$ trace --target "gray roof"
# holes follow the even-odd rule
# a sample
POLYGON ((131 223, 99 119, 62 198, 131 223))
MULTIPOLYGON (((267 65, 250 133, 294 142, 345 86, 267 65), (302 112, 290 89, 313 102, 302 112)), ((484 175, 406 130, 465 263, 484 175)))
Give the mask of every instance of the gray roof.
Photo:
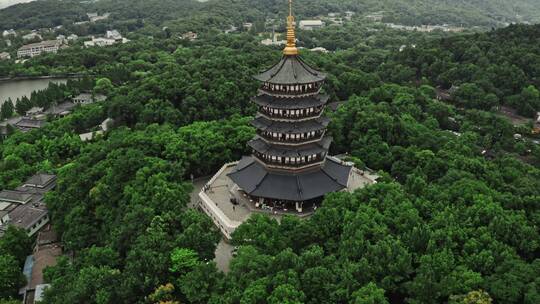
POLYGON ((296 174, 290 173, 281 173, 269 171, 261 164, 252 157, 244 157, 237 166, 233 172, 228 175, 239 187, 251 196, 260 197, 278 200, 293 201, 305 201, 322 197, 327 193, 339 191, 347 187, 349 175, 352 167, 343 165, 331 159, 327 159, 323 167, 315 170, 296 174))
POLYGON ((269 155, 273 156, 290 157, 300 157, 327 152, 333 139, 329 136, 325 136, 321 141, 314 143, 307 144, 298 146, 292 146, 276 145, 268 144, 263 138, 257 137, 249 142, 248 145, 256 151, 260 153, 269 155))
POLYGON ((264 94, 252 98, 253 102, 261 106, 267 106, 278 109, 301 109, 305 108, 316 107, 324 105, 328 101, 329 97, 328 95, 320 95, 301 97, 288 98, 280 97, 276 97, 264 94))
POLYGON ((326 76, 325 74, 312 68, 307 64, 298 56, 283 56, 281 61, 266 71, 258 75, 253 77, 259 81, 277 84, 303 84, 320 82, 325 80, 326 76))
POLYGON ((0 192, 0 201, 12 202, 17 203, 24 204, 28 202, 32 199, 32 194, 21 191, 13 190, 4 190, 0 192))
POLYGON ((11 224, 20 228, 27 229, 31 227, 42 218, 47 215, 48 211, 44 203, 37 203, 35 204, 29 204, 21 205, 14 209, 9 215, 11 224))
POLYGON ((33 176, 26 181, 24 182, 23 186, 26 187, 31 187, 44 188, 48 186, 56 180, 56 175, 51 174, 39 173, 33 176))
POLYGON ((259 116, 250 123, 258 129, 269 132, 296 134, 308 132, 323 130, 329 125, 330 119, 326 117, 321 117, 314 119, 302 121, 289 122, 281 121, 276 121, 270 120, 262 116, 259 116))
POLYGON ((39 120, 25 117, 26 118, 23 118, 14 125, 19 128, 26 129, 40 128, 44 126, 47 122, 43 120, 39 120))
POLYGON ((60 104, 51 106, 50 108, 45 111, 45 113, 54 115, 58 115, 68 111, 70 111, 77 105, 72 102, 65 102, 60 104))

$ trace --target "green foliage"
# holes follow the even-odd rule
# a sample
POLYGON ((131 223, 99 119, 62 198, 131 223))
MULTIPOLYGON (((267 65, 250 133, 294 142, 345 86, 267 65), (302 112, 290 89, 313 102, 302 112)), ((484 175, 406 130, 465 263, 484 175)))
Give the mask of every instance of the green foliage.
POLYGON ((183 248, 175 248, 171 254, 172 265, 170 270, 175 273, 182 273, 187 272, 194 268, 198 263, 198 258, 197 253, 192 250, 183 248))
POLYGON ((27 256, 31 254, 32 248, 32 241, 25 230, 16 227, 11 225, 7 227, 7 229, 4 234, 0 239, 0 252, 3 254, 7 254, 12 256, 16 258, 18 262, 20 267, 22 267, 27 256))
POLYGON ((369 284, 359 289, 358 291, 354 292, 352 296, 354 300, 350 303, 357 304, 388 304, 388 302, 384 295, 384 290, 379 288, 373 283, 369 283, 369 284))
POLYGON ((22 287, 25 283, 25 279, 21 271, 21 269, 17 260, 15 257, 9 254, 3 252, 0 255, 0 299, 8 299, 17 295, 18 288, 22 287))

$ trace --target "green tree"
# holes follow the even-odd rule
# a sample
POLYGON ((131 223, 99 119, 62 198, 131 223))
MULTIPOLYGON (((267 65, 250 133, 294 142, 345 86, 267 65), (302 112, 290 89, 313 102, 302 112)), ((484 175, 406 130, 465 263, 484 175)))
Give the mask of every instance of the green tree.
POLYGON ((388 300, 386 299, 384 290, 377 287, 376 283, 371 282, 353 293, 352 296, 351 304, 389 304, 388 300))
POLYGON ((0 256, 0 299, 8 299, 11 297, 17 297, 18 289, 24 285, 25 280, 18 262, 16 258, 11 255, 2 253, 0 256))
POLYGON ((12 117, 14 112, 14 106, 12 101, 9 97, 9 99, 3 103, 0 109, 0 118, 2 119, 6 119, 12 117))

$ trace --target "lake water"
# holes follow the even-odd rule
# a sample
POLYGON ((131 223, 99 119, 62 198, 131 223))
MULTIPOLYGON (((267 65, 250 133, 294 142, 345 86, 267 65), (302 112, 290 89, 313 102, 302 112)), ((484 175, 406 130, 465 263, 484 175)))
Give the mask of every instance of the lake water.
POLYGON ((66 83, 68 79, 62 78, 56 78, 54 79, 45 79, 23 80, 17 80, 2 82, 0 82, 0 104, 1 104, 10 97, 15 104, 16 99, 25 96, 29 97, 32 92, 35 91, 42 90, 48 87, 48 84, 52 82, 57 83, 66 83))
POLYGON ((25 3, 34 1, 36 0, 0 0, 0 9, 6 8, 6 7, 17 4, 21 3, 25 3))

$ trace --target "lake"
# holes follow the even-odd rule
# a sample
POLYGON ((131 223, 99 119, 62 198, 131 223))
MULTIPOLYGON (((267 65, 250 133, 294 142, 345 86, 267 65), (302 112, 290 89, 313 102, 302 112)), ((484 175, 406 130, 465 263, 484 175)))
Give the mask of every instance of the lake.
POLYGON ((10 97, 15 104, 16 99, 25 96, 30 97, 30 94, 34 91, 42 90, 48 87, 48 84, 52 82, 57 83, 66 83, 68 79, 64 78, 55 78, 53 79, 44 79, 22 80, 13 80, 2 82, 0 82, 0 104, 1 104, 10 97))

